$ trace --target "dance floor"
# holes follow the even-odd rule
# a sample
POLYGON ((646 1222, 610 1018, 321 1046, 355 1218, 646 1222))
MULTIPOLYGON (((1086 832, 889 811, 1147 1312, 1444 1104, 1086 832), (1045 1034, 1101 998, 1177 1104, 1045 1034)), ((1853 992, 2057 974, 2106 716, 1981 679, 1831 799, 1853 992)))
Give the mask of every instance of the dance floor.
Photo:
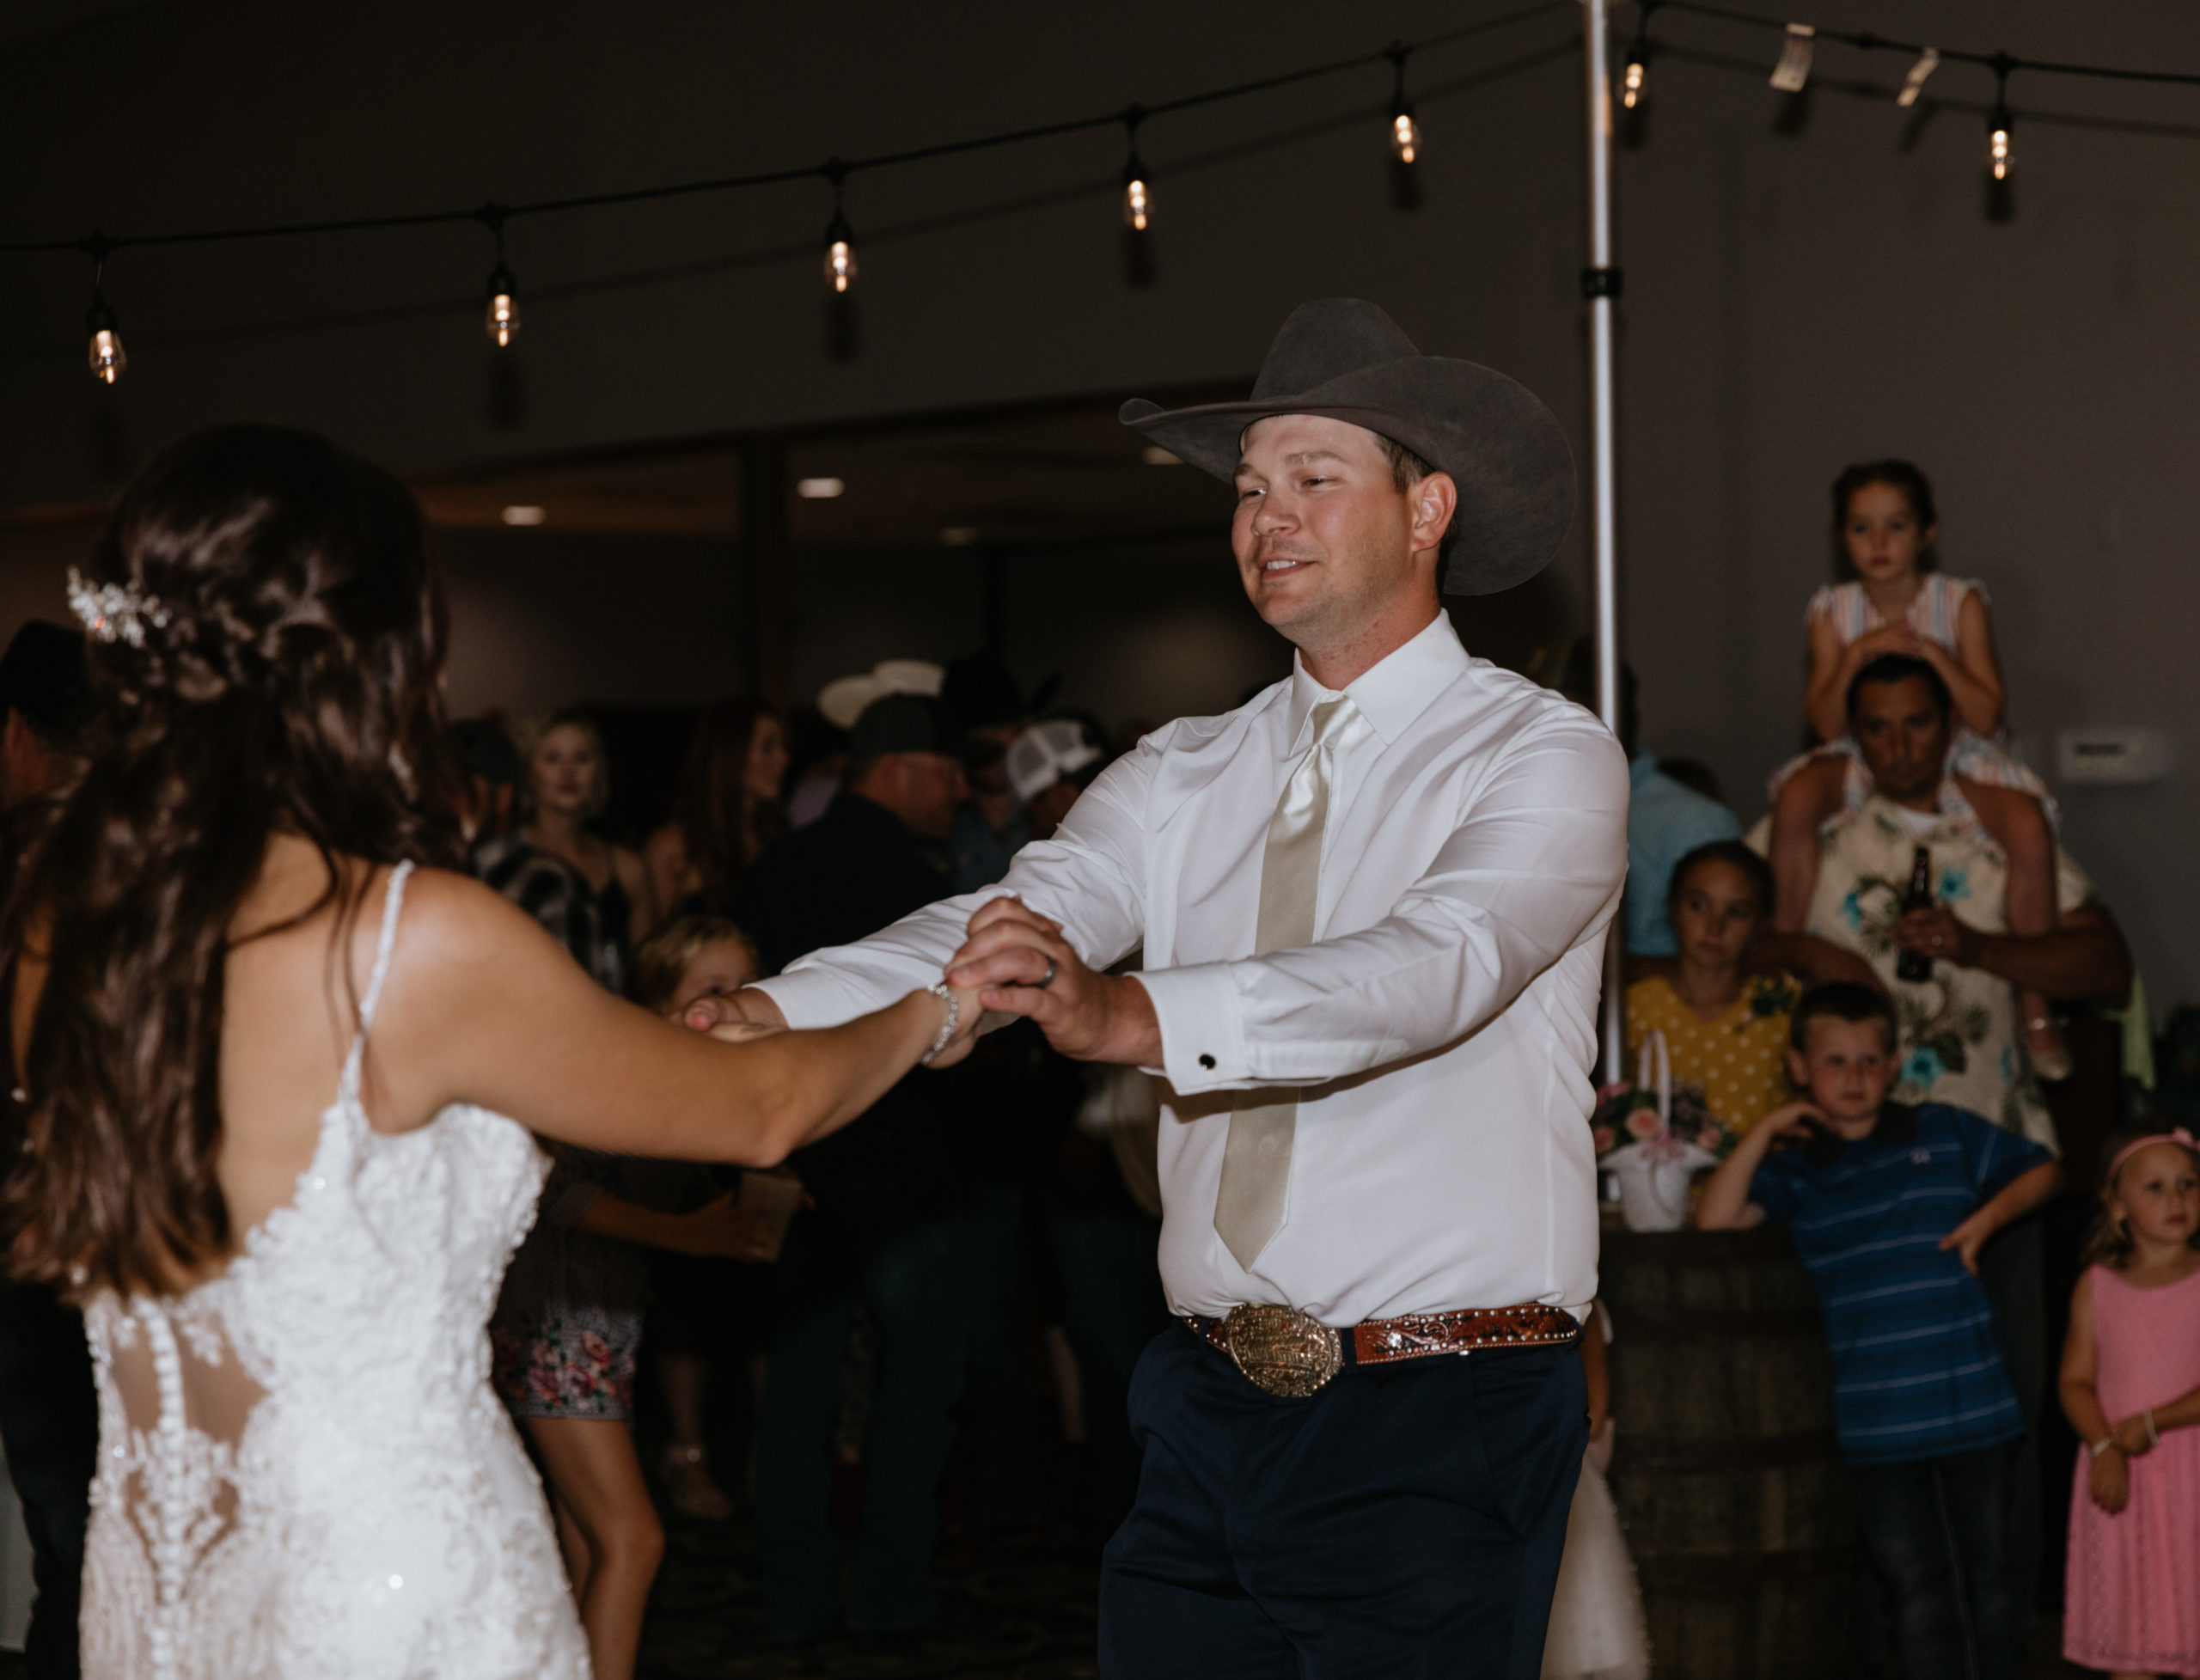
MULTIPOLYGON (((796 1650, 773 1647, 764 1639, 761 1602, 745 1532, 729 1525, 675 1526, 645 1634, 639 1680, 793 1680, 827 1676, 833 1680, 944 1680, 963 1675, 996 1680, 1061 1680, 1097 1676, 1093 1610, 1097 1556, 1091 1544, 978 1548, 943 1565, 938 1579, 944 1611, 932 1628, 902 1640, 846 1640, 796 1650)), ((2044 1618, 2033 1634, 2025 1680, 2082 1680, 2085 1672, 2057 1659, 2058 1624, 2044 1618)), ((1658 1669, 1659 1674, 1686 1673, 1683 1665, 1658 1669)))
POLYGON ((792 1680, 796 1677, 831 1677, 838 1680, 916 1680, 917 1677, 984 1676, 989 1680, 1085 1680, 1097 1674, 1095 1646, 1096 1548, 1091 1542, 951 1546, 938 1575, 944 1610, 933 1626, 920 1634, 893 1639, 846 1640, 794 1650, 770 1646, 764 1635, 761 1603, 745 1530, 732 1526, 675 1524, 645 1629, 639 1680, 792 1680))
MULTIPOLYGON (((675 1527, 645 1633, 639 1680, 947 1680, 962 1675, 999 1680, 1087 1680, 1098 1674, 1094 1652, 1095 1555, 1089 1545, 979 1549, 942 1567, 939 1579, 944 1606, 938 1624, 920 1635, 890 1640, 844 1640, 793 1651, 773 1646, 765 1640, 753 1558, 743 1534, 728 1524, 675 1527)), ((2056 1659, 2056 1624, 2045 1620, 2036 1630, 2026 1669, 2026 1680, 2081 1680, 2086 1672, 2056 1659)), ((28 1672, 18 1653, 0 1650, 0 1680, 24 1680, 28 1672)))

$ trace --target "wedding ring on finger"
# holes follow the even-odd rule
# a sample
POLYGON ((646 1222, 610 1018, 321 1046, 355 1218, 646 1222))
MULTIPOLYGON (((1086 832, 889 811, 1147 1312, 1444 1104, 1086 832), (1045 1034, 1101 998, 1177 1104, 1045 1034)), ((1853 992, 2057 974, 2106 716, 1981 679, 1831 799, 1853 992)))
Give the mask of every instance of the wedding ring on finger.
POLYGON ((1049 955, 1047 960, 1047 966, 1044 976, 1036 983, 1036 989, 1048 989, 1057 975, 1058 967, 1056 960, 1049 955))

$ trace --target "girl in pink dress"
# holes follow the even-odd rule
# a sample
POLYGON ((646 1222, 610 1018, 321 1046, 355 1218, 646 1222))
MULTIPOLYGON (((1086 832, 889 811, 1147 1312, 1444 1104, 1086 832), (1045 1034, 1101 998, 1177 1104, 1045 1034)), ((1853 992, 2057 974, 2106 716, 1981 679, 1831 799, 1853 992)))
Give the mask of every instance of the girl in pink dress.
POLYGON ((2069 1528, 2063 1652, 2069 1661, 2128 1680, 2166 1675, 2200 1676, 2200 1155, 2191 1134, 2181 1128, 2128 1138, 2110 1155, 2099 1211, 2086 1250, 2090 1265, 2075 1288, 2060 1380, 2061 1403, 2082 1444, 2077 1456, 2069 1528))

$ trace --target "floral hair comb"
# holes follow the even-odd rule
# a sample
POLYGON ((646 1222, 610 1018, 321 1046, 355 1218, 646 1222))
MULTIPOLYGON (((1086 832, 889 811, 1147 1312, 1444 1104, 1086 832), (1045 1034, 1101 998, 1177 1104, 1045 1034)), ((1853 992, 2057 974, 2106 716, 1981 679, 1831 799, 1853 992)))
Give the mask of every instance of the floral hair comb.
POLYGON ((94 638, 110 643, 121 639, 135 649, 144 647, 147 628, 166 628, 171 617, 157 596, 144 593, 133 585, 116 583, 92 584, 73 566, 68 571, 68 597, 71 609, 94 638))

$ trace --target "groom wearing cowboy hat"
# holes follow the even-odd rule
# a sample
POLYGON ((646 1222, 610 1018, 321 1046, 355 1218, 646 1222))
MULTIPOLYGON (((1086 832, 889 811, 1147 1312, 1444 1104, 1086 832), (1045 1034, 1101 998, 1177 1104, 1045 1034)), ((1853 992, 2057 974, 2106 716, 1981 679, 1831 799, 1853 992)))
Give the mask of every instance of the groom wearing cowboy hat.
POLYGON ((1602 950, 1624 878, 1628 769, 1612 737, 1579 706, 1466 653, 1439 598, 1508 589, 1546 565, 1570 525, 1575 486, 1569 448, 1549 409, 1512 380, 1473 363, 1421 355, 1378 307, 1336 299, 1305 304, 1283 326, 1249 401, 1170 411, 1130 402, 1124 422, 1237 488, 1232 548, 1253 608, 1299 650, 1292 675, 1224 717, 1178 719, 1103 772, 1049 840, 1024 848, 998 890, 932 906, 860 944, 819 953, 740 1000, 752 1017, 810 1027, 845 1018, 950 971, 993 1009, 1035 1019, 1068 1055, 1146 1066, 1163 1077, 1161 1273, 1178 1324, 1146 1349, 1130 1398, 1144 1461, 1135 1508, 1106 1549, 1100 1607, 1103 1671, 1120 1677, 1448 1673, 1529 1680, 1537 1673, 1586 1433, 1584 1377, 1572 1343, 1596 1286, 1597 1231, 1589 1115, 1602 950), (1140 950, 1135 974, 1103 972, 1140 950))

